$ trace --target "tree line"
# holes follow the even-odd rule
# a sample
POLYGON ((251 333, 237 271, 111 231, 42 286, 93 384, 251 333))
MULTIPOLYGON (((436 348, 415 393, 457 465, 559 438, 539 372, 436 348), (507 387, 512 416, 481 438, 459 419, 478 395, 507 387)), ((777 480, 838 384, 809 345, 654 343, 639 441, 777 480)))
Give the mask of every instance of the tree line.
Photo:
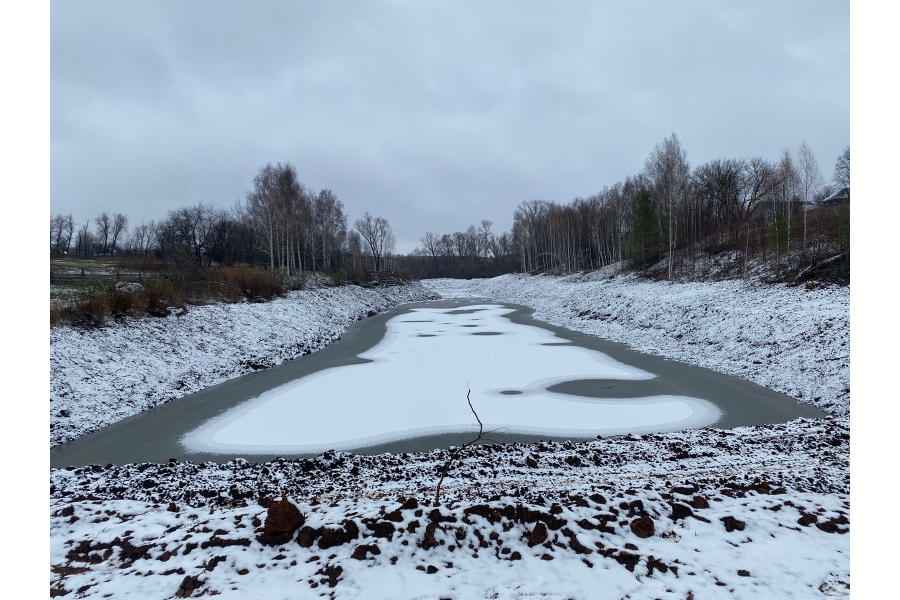
POLYGON ((691 168, 677 135, 673 133, 651 151, 641 171, 588 197, 579 197, 566 204, 543 200, 525 200, 514 210, 512 231, 498 236, 489 233, 490 222, 482 221, 482 227, 440 236, 427 232, 415 254, 421 258, 417 270, 424 276, 483 276, 486 263, 497 270, 536 273, 567 273, 618 264, 625 269, 646 270, 652 267, 663 268, 655 274, 671 279, 698 277, 716 261, 730 262, 733 274, 746 274, 751 264, 773 279, 786 279, 819 264, 828 264, 831 275, 849 280, 849 203, 823 205, 823 200, 851 183, 849 145, 836 160, 832 181, 826 183, 810 146, 802 143, 795 155, 786 150, 776 162, 759 157, 715 159, 691 168))
POLYGON ((485 277, 508 272, 563 273, 595 269, 614 264, 671 279, 699 277, 716 262, 729 262, 733 274, 747 274, 751 267, 783 281, 827 264, 830 274, 849 281, 849 203, 822 202, 836 191, 850 186, 849 145, 836 160, 832 180, 826 183, 812 150, 804 142, 794 154, 786 150, 775 162, 760 157, 720 158, 692 167, 676 134, 670 134, 650 152, 641 171, 588 196, 565 203, 543 200, 525 200, 514 210, 512 230, 496 234, 487 219, 460 232, 425 233, 410 256, 393 256, 394 237, 387 219, 366 213, 349 228, 343 204, 331 190, 313 191, 302 183, 291 163, 267 164, 258 171, 244 200, 227 211, 202 203, 173 210, 162 220, 142 223, 130 229, 126 215, 104 213, 77 226, 70 215, 54 215, 50 221, 50 255, 100 256, 123 255, 155 257, 188 266, 249 264, 288 276, 302 271, 349 272, 400 270, 414 277, 485 277))
POLYGON ((219 209, 208 203, 200 203, 169 211, 165 219, 141 223, 129 230, 127 216, 116 213, 111 218, 106 211, 76 227, 71 215, 54 215, 50 220, 50 252, 52 256, 72 255, 82 257, 123 255, 158 258, 184 266, 207 267, 215 263, 223 265, 246 264, 267 268, 274 274, 290 275, 304 271, 336 272, 342 270, 352 272, 384 270, 385 257, 393 251, 394 237, 388 220, 365 213, 349 230, 343 205, 334 192, 328 189, 315 192, 300 182, 295 167, 289 163, 266 164, 259 170, 245 199, 230 209, 219 209))
POLYGON ((499 235, 490 230, 493 225, 491 220, 482 220, 478 226, 471 225, 464 231, 439 234, 429 231, 421 238, 420 243, 409 256, 395 258, 398 268, 414 277, 490 277, 516 270, 514 245, 511 233, 505 232, 499 235))

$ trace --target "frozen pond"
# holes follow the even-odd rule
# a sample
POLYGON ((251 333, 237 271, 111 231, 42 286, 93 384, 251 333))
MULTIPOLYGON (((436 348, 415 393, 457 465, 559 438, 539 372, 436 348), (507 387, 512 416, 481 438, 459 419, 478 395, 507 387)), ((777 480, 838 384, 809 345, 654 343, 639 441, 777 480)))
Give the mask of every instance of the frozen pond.
POLYGON ((666 431, 711 425, 726 427, 786 421, 801 416, 822 416, 816 409, 756 385, 704 369, 634 352, 621 345, 534 321, 525 307, 468 301, 444 301, 402 306, 354 325, 341 340, 319 352, 266 371, 244 376, 135 416, 51 451, 51 465, 164 461, 170 457, 194 460, 226 460, 240 455, 258 461, 280 456, 317 454, 328 449, 405 452, 458 444, 470 439, 478 427, 466 401, 467 388, 490 441, 520 441, 666 431))
POLYGON ((548 387, 573 380, 600 379, 629 381, 653 379, 655 374, 618 362, 602 352, 573 345, 547 329, 512 322, 506 316, 514 310, 497 304, 482 304, 455 308, 417 308, 388 320, 383 340, 359 357, 370 362, 330 368, 276 388, 216 418, 184 437, 183 442, 188 451, 243 453, 316 453, 330 449, 351 449, 415 437, 478 429, 465 399, 468 385, 472 402, 487 431, 562 436, 588 436, 702 426, 716 422, 721 411, 706 400, 682 396, 661 395, 637 399, 596 399, 550 391, 548 387))

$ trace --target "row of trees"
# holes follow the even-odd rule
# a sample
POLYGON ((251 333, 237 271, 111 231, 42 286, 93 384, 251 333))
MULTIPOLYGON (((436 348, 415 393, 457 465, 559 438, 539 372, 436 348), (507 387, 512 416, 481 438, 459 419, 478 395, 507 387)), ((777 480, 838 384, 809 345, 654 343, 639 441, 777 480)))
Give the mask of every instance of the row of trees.
POLYGON ((787 151, 774 163, 758 157, 715 159, 691 169, 685 151, 674 133, 654 148, 646 161, 643 171, 588 198, 577 198, 567 205, 537 200, 522 202, 513 215, 513 239, 521 272, 567 272, 595 268, 629 259, 633 268, 644 269, 664 257, 668 279, 689 273, 706 259, 726 251, 739 253, 745 270, 749 260, 758 258, 780 271, 849 251, 849 207, 845 205, 824 210, 818 205, 837 188, 849 187, 849 146, 838 158, 832 185, 826 185, 810 147, 802 143, 796 156, 787 151))
POLYGON ((471 225, 464 231, 440 234, 429 231, 420 240, 420 245, 413 251, 412 255, 396 259, 401 270, 415 277, 481 277, 497 275, 515 270, 515 251, 511 233, 505 232, 499 235, 491 231, 493 223, 489 220, 482 220, 478 227, 471 225))
POLYGON ((383 270, 385 257, 393 251, 394 238, 388 221, 381 217, 372 217, 368 212, 354 223, 356 230, 348 230, 343 204, 331 190, 312 191, 300 182, 293 164, 266 164, 253 179, 253 187, 244 200, 229 210, 219 209, 206 202, 170 211, 164 220, 141 223, 128 232, 128 220, 124 215, 103 213, 91 222, 87 221, 75 231, 72 215, 54 215, 50 221, 50 250, 52 255, 100 256, 123 255, 155 257, 197 267, 207 267, 213 263, 229 265, 239 263, 260 265, 288 276, 300 271, 383 270))
POLYGON ((127 216, 117 213, 111 217, 107 212, 102 212, 94 221, 96 229, 92 232, 90 220, 81 225, 76 232, 72 215, 56 215, 51 218, 50 225, 50 250, 52 255, 63 255, 72 252, 80 256, 111 255, 116 254, 122 237, 127 228, 127 216))
POLYGON ((426 232, 411 257, 393 257, 394 236, 386 219, 366 213, 349 228, 341 200, 330 190, 312 191, 301 183, 292 164, 266 164, 256 175, 244 200, 227 211, 203 203, 170 211, 166 219, 140 224, 129 231, 125 215, 104 213, 76 228, 71 215, 55 215, 50 222, 51 254, 87 256, 125 254, 157 257, 199 267, 213 264, 254 264, 288 276, 300 271, 379 271, 395 267, 414 276, 488 276, 506 272, 573 272, 628 261, 632 268, 644 270, 664 259, 666 278, 692 276, 703 263, 727 252, 742 264, 745 273, 749 262, 759 260, 781 276, 812 263, 839 258, 849 270, 849 205, 819 206, 824 197, 850 184, 849 146, 836 160, 833 181, 826 185, 812 150, 803 143, 795 154, 786 151, 774 162, 759 157, 715 159, 692 168, 678 138, 674 133, 652 149, 642 171, 595 194, 563 204, 541 200, 524 201, 514 210, 512 231, 496 235, 489 220, 453 233, 426 232))

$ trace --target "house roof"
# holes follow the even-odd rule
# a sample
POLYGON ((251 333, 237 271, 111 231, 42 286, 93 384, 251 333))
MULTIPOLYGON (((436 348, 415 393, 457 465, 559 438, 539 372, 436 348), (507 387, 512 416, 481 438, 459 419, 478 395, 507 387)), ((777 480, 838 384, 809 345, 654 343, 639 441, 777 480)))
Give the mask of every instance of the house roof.
POLYGON ((850 201, 850 192, 849 187, 844 187, 826 198, 821 202, 824 204, 836 204, 850 201))

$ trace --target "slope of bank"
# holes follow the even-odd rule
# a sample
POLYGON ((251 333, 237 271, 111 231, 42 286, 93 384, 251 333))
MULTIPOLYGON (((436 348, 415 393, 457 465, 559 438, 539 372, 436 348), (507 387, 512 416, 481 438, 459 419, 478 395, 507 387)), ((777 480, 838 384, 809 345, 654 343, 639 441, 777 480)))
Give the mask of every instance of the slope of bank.
POLYGON ((847 287, 830 286, 811 289, 739 280, 681 283, 650 281, 630 275, 609 276, 598 272, 581 275, 561 276, 506 275, 484 280, 431 279, 422 283, 445 297, 480 297, 534 307, 534 317, 558 325, 626 344, 631 348, 734 375, 786 394, 839 416, 849 416, 849 311, 850 293, 847 287))
POLYGON ((66 442, 134 414, 240 375, 276 365, 319 349, 339 338, 351 323, 398 304, 435 298, 435 294, 417 283, 403 286, 369 289, 352 285, 291 292, 286 297, 263 303, 219 304, 192 307, 185 315, 162 318, 131 318, 122 323, 94 330, 57 327, 50 330, 50 446, 66 442))
POLYGON ((51 595, 63 597, 164 599, 175 597, 358 598, 413 599, 466 598, 569 598, 583 600, 634 598, 820 598, 849 594, 849 431, 838 417, 722 431, 709 429, 578 442, 474 446, 452 467, 442 488, 441 507, 434 506, 435 485, 447 452, 370 456, 328 452, 317 458, 252 464, 240 459, 222 464, 170 463, 60 469, 51 471, 51 595))

